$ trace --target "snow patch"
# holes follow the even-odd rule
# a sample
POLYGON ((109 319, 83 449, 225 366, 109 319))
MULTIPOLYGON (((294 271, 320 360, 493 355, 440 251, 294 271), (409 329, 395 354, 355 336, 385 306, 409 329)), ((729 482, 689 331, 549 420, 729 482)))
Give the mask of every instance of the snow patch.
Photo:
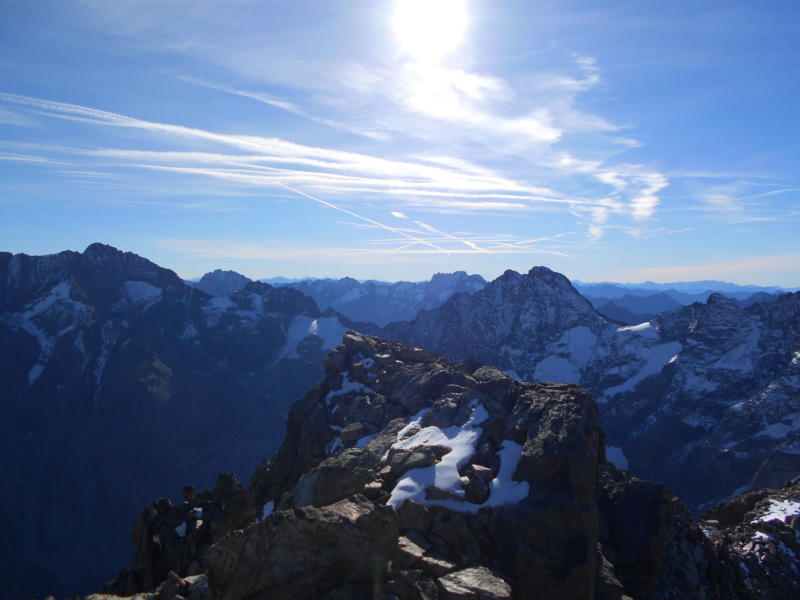
POLYGON ((44 369, 44 364, 37 364, 33 366, 30 370, 28 374, 29 380, 29 385, 32 385, 36 379, 40 376, 44 369))
POLYGON ((74 324, 77 313, 86 314, 87 310, 86 306, 69 298, 71 286, 68 282, 62 281, 28 306, 25 312, 1 314, 0 320, 13 329, 22 329, 32 336, 39 342, 40 354, 36 365, 31 368, 28 374, 29 385, 33 383, 40 376, 53 353, 57 340, 61 336, 75 328, 74 324), (40 327, 39 318, 50 312, 51 307, 55 312, 54 316, 59 325, 64 325, 65 321, 73 323, 65 326, 56 334, 49 334, 40 327))
POLYGON ((551 381, 561 383, 579 383, 581 375, 576 365, 566 358, 555 356, 549 356, 538 363, 534 371, 534 381, 551 381))
POLYGON ((787 435, 800 429, 800 412, 786 417, 781 421, 769 425, 762 431, 755 435, 762 436, 778 439, 785 438, 787 435))
POLYGON ((714 391, 718 388, 719 385, 701 376, 694 373, 688 373, 685 377, 683 386, 684 390, 700 393, 706 393, 714 391))
POLYGON ((750 357, 758 348, 759 333, 757 329, 752 331, 745 342, 727 352, 711 366, 716 368, 748 372, 753 370, 753 364, 750 357))
POLYGON ((344 445, 340 437, 337 434, 327 445, 325 451, 326 456, 330 456, 334 454, 341 449, 344 449, 344 445))
POLYGON ((578 326, 564 332, 557 342, 548 345, 547 350, 552 354, 538 363, 535 368, 533 378, 539 381, 552 381, 562 383, 579 383, 581 378, 581 371, 589 362, 594 354, 598 339, 596 335, 586 326, 578 326))
POLYGON ((558 353, 566 352, 570 357, 572 362, 578 367, 584 367, 592 357, 598 338, 587 326, 578 326, 564 332, 558 342, 552 345, 552 350, 558 353))
POLYGON ((766 512, 752 521, 752 524, 765 523, 771 520, 776 519, 785 522, 791 517, 800 515, 800 501, 790 499, 786 500, 773 500, 769 501, 766 507, 766 512))
POLYGON ((355 447, 359 449, 364 449, 369 443, 373 439, 378 435, 376 434, 372 434, 363 437, 357 440, 355 447))
POLYGON ((652 323, 648 321, 637 325, 620 327, 616 331, 621 334, 635 334, 643 337, 647 337, 655 339, 658 339, 658 334, 652 325, 652 323))
POLYGON ((315 336, 321 338, 323 351, 329 351, 341 343, 343 337, 348 330, 336 317, 313 319, 307 316, 295 316, 286 332, 287 340, 278 360, 285 358, 298 358, 297 347, 304 339, 310 336, 315 336))
POLYGON ((199 334, 198 330, 190 323, 188 323, 184 331, 179 337, 184 340, 189 340, 197 338, 199 334))
POLYGON ((76 306, 81 310, 86 310, 84 305, 74 301, 69 298, 70 286, 68 282, 62 281, 51 289, 45 296, 30 305, 30 309, 23 314, 24 318, 29 318, 39 315, 43 313, 54 304, 59 301, 66 301, 76 306))
POLYGON ((701 418, 699 414, 693 414, 686 416, 683 420, 683 422, 690 427, 695 428, 703 426, 705 422, 705 420, 701 418))
POLYGON ((331 390, 326 396, 325 400, 326 405, 330 406, 332 399, 338 396, 345 395, 352 392, 363 394, 374 393, 374 390, 362 383, 348 380, 348 371, 341 372, 342 378, 341 390, 331 390))
POLYGON ((621 447, 617 447, 607 446, 606 451, 606 456, 607 460, 615 464, 618 468, 626 470, 628 469, 628 460, 626 456, 625 456, 621 447))
POLYGON ((161 300, 162 290, 155 286, 146 282, 138 281, 126 281, 123 285, 123 290, 126 297, 135 305, 144 305, 143 312, 161 300))
POLYGON ((231 300, 228 296, 214 296, 208 303, 208 308, 215 310, 226 310, 238 308, 238 305, 231 300))
MULTIPOLYGON (((682 345, 678 342, 669 342, 662 344, 658 344, 648 348, 644 347, 639 349, 638 358, 644 363, 635 374, 622 384, 607 389, 603 395, 605 399, 618 394, 630 391, 640 382, 646 378, 657 373, 677 354, 682 350, 682 345)), ((627 328, 621 328, 620 331, 627 328)))
POLYGON ((512 480, 522 455, 522 446, 506 440, 498 453, 502 462, 498 474, 489 484, 490 496, 482 505, 456 500, 427 500, 426 488, 434 486, 459 498, 466 497, 462 485, 467 480, 457 473, 475 454, 477 442, 483 430, 478 426, 490 416, 482 405, 475 405, 468 421, 462 426, 453 426, 443 429, 433 426, 419 428, 421 420, 427 412, 427 408, 415 416, 409 424, 398 433, 398 441, 391 447, 395 449, 411 449, 423 446, 444 446, 452 449, 436 464, 428 467, 411 470, 397 482, 387 503, 397 510, 408 498, 430 506, 441 506, 455 511, 474 513, 484 506, 497 506, 518 502, 527 497, 530 484, 512 480), (410 437, 403 437, 413 432, 410 437))
POLYGON ((322 346, 324 351, 329 351, 340 344, 348 328, 341 324, 338 318, 332 317, 316 319, 309 328, 309 334, 319 336, 322 340, 322 346))

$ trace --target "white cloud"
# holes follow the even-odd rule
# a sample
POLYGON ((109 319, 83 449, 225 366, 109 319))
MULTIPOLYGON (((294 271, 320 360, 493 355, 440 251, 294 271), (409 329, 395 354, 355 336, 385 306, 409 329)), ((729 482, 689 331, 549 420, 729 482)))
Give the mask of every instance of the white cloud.
POLYGON ((0 108, 0 124, 11 125, 23 127, 40 127, 40 123, 26 115, 23 115, 18 112, 0 108))
MULTIPOLYGON (((412 160, 389 160, 365 154, 303 145, 276 138, 225 134, 173 124, 154 122, 83 106, 9 94, 0 94, 0 101, 49 117, 74 120, 97 126, 132 128, 147 132, 162 142, 210 144, 228 148, 224 152, 64 148, 48 147, 55 154, 122 160, 115 167, 136 167, 212 178, 242 185, 267 187, 277 185, 339 195, 346 204, 355 204, 372 197, 388 197, 396 208, 406 207, 435 212, 529 212, 561 206, 582 216, 589 239, 600 239, 614 218, 626 217, 638 222, 652 218, 659 204, 658 193, 668 183, 664 176, 636 165, 607 166, 603 160, 582 158, 556 147, 568 130, 554 126, 553 110, 563 122, 570 115, 584 121, 578 129, 613 130, 613 126, 572 109, 573 95, 596 84, 596 67, 589 57, 577 57, 576 62, 587 74, 583 85, 563 86, 567 95, 550 104, 528 110, 524 115, 501 116, 501 106, 515 100, 515 94, 504 80, 457 69, 438 66, 409 67, 391 75, 373 71, 372 92, 390 99, 401 111, 448 124, 448 144, 472 140, 502 154, 517 155, 519 165, 503 174, 455 152, 451 155, 433 154, 412 160), (612 194, 565 194, 554 189, 560 178, 574 174, 613 187, 612 194), (404 77, 410 91, 402 95, 404 77), (539 184, 549 179, 553 186, 539 184)), ((243 95, 332 126, 339 124, 311 116, 297 105, 274 97, 213 85, 222 91, 243 95)), ((411 122, 400 120, 399 128, 411 122)))
MULTIPOLYGON (((519 76, 471 62, 465 49, 439 62, 413 60, 396 48, 391 32, 391 16, 381 2, 352 11, 332 11, 296 22, 280 7, 266 12, 254 0, 243 0, 233 9, 215 0, 153 6, 144 12, 136 1, 84 0, 86 28, 115 32, 139 52, 181 54, 201 64, 216 66, 216 81, 238 82, 231 85, 184 77, 188 81, 254 100, 320 124, 381 141, 413 140, 433 156, 456 157, 437 171, 426 171, 421 162, 393 161, 330 149, 305 147, 277 139, 225 135, 173 125, 146 122, 101 111, 88 112, 47 105, 38 108, 67 116, 144 129, 154 134, 207 141, 261 156, 261 166, 245 159, 230 160, 216 173, 204 168, 184 172, 262 186, 270 176, 284 183, 313 186, 317 192, 383 194, 402 206, 407 202, 421 209, 421 198, 437 198, 429 204, 430 210, 537 210, 559 202, 568 210, 579 209, 590 237, 597 240, 613 220, 641 223, 655 217, 660 205, 659 191, 666 186, 666 177, 648 168, 614 164, 615 153, 639 144, 606 118, 582 108, 581 99, 604 84, 596 58, 579 53, 561 55, 569 64, 544 66, 537 72, 519 76), (500 159, 514 166, 498 174, 455 166, 457 160, 485 165, 500 159), (613 206, 608 206, 608 192, 601 186, 591 190, 589 180, 611 185, 613 206), (292 101, 264 91, 278 87, 291 93, 292 101), (563 183, 569 172, 587 178, 576 185, 563 183), (661 177, 663 184, 647 184, 642 174, 661 177), (555 191, 580 187, 578 194, 555 191), (271 170, 266 164, 285 162, 271 170)), ((170 167, 166 154, 151 160, 170 167)))
POLYGON ((206 142, 214 142, 249 154, 103 149, 96 150, 50 146, 41 148, 68 154, 123 159, 133 166, 143 166, 223 178, 253 185, 300 182, 320 188, 347 191, 354 189, 398 196, 404 194, 461 198, 463 205, 472 197, 480 198, 477 209, 486 198, 518 199, 517 208, 527 203, 573 203, 555 192, 509 179, 486 169, 471 173, 467 162, 461 161, 456 169, 404 161, 394 161, 356 153, 306 146, 273 138, 219 134, 195 128, 146 121, 82 106, 0 93, 0 100, 28 107, 48 116, 80 120, 98 125, 141 129, 166 140, 195 139, 206 142), (267 166, 271 163, 283 166, 267 166))
POLYGON ((339 129, 381 141, 388 141, 392 138, 388 132, 366 130, 333 120, 317 117, 294 103, 278 98, 266 93, 242 90, 189 77, 183 76, 179 79, 198 85, 223 92, 251 99, 327 126, 335 129, 339 129))
MULTIPOLYGON (((496 245, 490 254, 480 247, 473 247, 460 243, 447 248, 444 252, 433 245, 409 245, 400 239, 394 239, 375 241, 380 247, 371 248, 357 247, 318 247, 298 246, 291 243, 268 245, 257 243, 246 243, 222 240, 166 238, 153 241, 155 246, 176 252, 188 258, 255 259, 289 260, 294 259, 312 259, 319 261, 360 258, 364 262, 383 264, 388 256, 402 259, 444 254, 451 255, 531 255, 546 254, 571 258, 570 254, 543 246, 523 246, 506 243, 496 245)), ((485 244, 492 240, 483 240, 485 244)), ((449 241, 443 238, 439 241, 449 241)))

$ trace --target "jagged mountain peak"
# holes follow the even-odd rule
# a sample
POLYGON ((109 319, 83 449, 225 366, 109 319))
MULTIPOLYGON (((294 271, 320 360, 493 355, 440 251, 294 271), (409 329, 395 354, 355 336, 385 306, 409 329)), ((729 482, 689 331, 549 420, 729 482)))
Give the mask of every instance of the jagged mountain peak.
POLYGON ((534 266, 525 275, 512 270, 505 271, 503 275, 487 285, 488 288, 494 284, 507 287, 509 284, 522 285, 530 289, 545 291, 556 296, 575 301, 582 305, 588 305, 591 309, 591 303, 578 292, 567 277, 544 266, 534 266))
MULTIPOLYGON (((123 254, 123 252, 110 245, 99 242, 91 243, 84 251, 83 254, 90 256, 101 256, 105 255, 109 256, 112 255, 123 254)), ((125 253, 129 255, 133 253, 125 253)))
POLYGON ((466 271, 460 270, 451 273, 439 272, 435 273, 431 278, 431 282, 441 281, 473 279, 477 281, 485 281, 481 276, 476 274, 470 275, 466 271))
POLYGON ((227 294, 237 290, 242 290, 252 281, 245 276, 231 270, 226 270, 217 269, 209 273, 207 273, 193 286, 211 295, 215 296, 227 294))
POLYGON ((739 308, 730 298, 719 292, 715 292, 710 294, 707 300, 706 305, 720 308, 733 309, 739 308))
POLYGON ((542 278, 556 280, 554 279, 569 281, 565 276, 545 266, 534 266, 529 270, 528 275, 533 276, 541 277, 542 278))
POLYGON ((747 311, 739 306, 735 301, 720 293, 713 293, 702 306, 698 324, 702 324, 714 329, 729 329, 734 330, 742 327, 743 320, 748 320, 747 311))
POLYGON ((137 270, 147 273, 158 273, 169 272, 176 278, 178 277, 171 270, 166 269, 139 255, 132 252, 126 252, 109 245, 100 243, 92 243, 81 255, 87 259, 92 266, 103 266, 119 270, 128 271, 137 270))

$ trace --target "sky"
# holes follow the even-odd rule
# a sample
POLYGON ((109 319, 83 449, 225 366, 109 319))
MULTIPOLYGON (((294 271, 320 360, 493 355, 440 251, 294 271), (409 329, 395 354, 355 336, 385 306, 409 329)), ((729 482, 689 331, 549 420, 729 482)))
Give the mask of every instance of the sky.
POLYGON ((220 267, 256 278, 305 276, 418 281, 458 269, 493 279, 509 268, 522 273, 539 264, 584 282, 694 281, 707 279, 791 288, 800 286, 800 4, 794 0, 606 0, 127 0, 0 0, 0 251, 44 255, 100 242, 137 253, 190 279, 220 267))

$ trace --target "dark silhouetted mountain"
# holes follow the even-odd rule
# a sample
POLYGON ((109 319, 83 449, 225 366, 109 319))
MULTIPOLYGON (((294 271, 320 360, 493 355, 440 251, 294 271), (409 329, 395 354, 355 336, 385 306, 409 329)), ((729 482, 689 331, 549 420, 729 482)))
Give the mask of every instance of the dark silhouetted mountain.
POLYGON ((596 308, 598 312, 611 320, 624 325, 633 325, 648 321, 656 315, 652 313, 646 313, 638 314, 624 308, 619 307, 613 300, 596 308))
POLYGON ((660 313, 672 311, 683 306, 666 293, 656 293, 648 296, 636 296, 628 294, 599 306, 595 302, 591 302, 597 311, 611 319, 629 325, 634 325, 650 320, 660 313))
POLYGON ((634 313, 645 314, 645 313, 653 315, 664 312, 669 312, 681 307, 683 305, 678 302, 665 293, 660 293, 647 296, 636 296, 627 294, 613 301, 614 305, 630 311, 634 313))
MULTIPOLYGON (((5 484, 0 518, 2 557, 14 552, 21 571, 45 573, 62 583, 61 594, 85 589, 111 577, 128 551, 125 535, 131 514, 152 498, 174 493, 182 480, 209 486, 222 470, 250 471, 282 442, 284 417, 293 401, 304 394, 321 375, 321 360, 350 326, 333 313, 321 314, 314 301, 296 290, 254 282, 231 294, 213 297, 184 283, 177 275, 141 257, 95 243, 83 253, 67 252, 46 256, 0 254, 0 463, 5 484)), ((27 597, 37 591, 30 587, 15 588, 20 571, 2 569, 0 586, 8 597, 27 597)))
POLYGON ((755 304, 765 302, 775 302, 782 294, 778 293, 772 294, 765 292, 759 292, 743 299, 733 298, 734 302, 741 308, 746 308, 755 304))
POLYGON ((218 296, 227 294, 244 289, 251 280, 244 276, 234 271, 223 271, 219 269, 206 274, 193 286, 212 296, 218 296))

